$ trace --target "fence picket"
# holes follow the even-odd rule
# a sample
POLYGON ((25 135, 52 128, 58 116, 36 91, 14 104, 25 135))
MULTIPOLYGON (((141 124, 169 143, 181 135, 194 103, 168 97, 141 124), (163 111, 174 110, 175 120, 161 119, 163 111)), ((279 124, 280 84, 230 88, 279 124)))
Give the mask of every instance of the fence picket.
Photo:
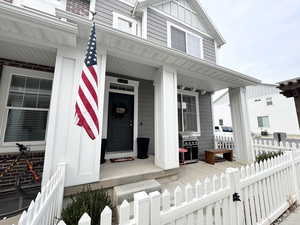
MULTIPOLYGON (((100 216, 100 225, 111 225, 112 221, 112 211, 107 205, 102 212, 100 216)), ((85 224, 82 224, 82 225, 86 225, 85 224)), ((87 225, 88 225, 90 224, 86 224, 87 225)))
MULTIPOLYGON (((91 225, 91 220, 90 216, 86 213, 84 213, 79 220, 78 225, 91 225)), ((105 223, 104 225, 106 225, 105 223)))
POLYGON ((127 200, 124 200, 120 206, 119 211, 119 221, 121 225, 125 224, 124 225, 129 223, 130 217, 130 206, 127 200))
MULTIPOLYGON (((174 195, 174 202, 176 207, 179 207, 183 202, 183 194, 182 190, 180 186, 178 186, 175 188, 174 195)), ((175 224, 178 225, 184 225, 186 224, 186 220, 185 216, 184 216, 180 218, 175 221, 175 224)))
POLYGON ((142 191, 144 192, 135 193, 134 196, 134 216, 138 225, 149 225, 150 221, 150 214, 149 216, 150 208, 150 202, 149 197, 146 192, 142 191))
POLYGON ((168 211, 170 208, 170 192, 167 190, 165 190, 162 195, 162 207, 163 211, 168 211))
POLYGON ((156 191, 149 194, 150 200, 150 211, 151 209, 150 218, 150 224, 153 225, 160 225, 160 213, 161 205, 160 207, 161 201, 160 203, 161 197, 160 192, 156 191))

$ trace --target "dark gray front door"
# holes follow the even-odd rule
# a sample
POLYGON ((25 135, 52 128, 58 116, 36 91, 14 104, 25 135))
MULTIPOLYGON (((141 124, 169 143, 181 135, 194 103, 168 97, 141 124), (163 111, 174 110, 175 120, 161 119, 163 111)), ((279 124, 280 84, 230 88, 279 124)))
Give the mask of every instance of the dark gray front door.
POLYGON ((124 152, 133 151, 133 132, 134 110, 134 96, 132 95, 117 93, 109 92, 108 118, 107 149, 108 152, 124 152))

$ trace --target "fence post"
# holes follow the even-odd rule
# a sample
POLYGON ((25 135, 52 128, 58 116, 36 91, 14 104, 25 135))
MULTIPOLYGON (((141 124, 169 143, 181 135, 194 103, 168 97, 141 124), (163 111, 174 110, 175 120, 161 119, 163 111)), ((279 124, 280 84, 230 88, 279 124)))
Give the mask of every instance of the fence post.
POLYGON ((300 200, 299 188, 296 168, 295 159, 295 152, 293 151, 287 151, 286 154, 288 154, 291 161, 292 167, 292 173, 294 186, 296 198, 296 201, 299 202, 300 200))
POLYGON ((149 216, 150 208, 150 202, 149 197, 146 192, 142 191, 144 192, 139 192, 134 194, 134 217, 136 221, 136 225, 150 225, 150 214, 149 216))
POLYGON ((232 195, 230 201, 230 222, 231 220, 230 224, 233 225, 238 225, 243 224, 242 221, 242 203, 240 198, 241 194, 240 181, 240 174, 239 169, 235 168, 227 168, 226 171, 226 173, 228 177, 228 181, 231 189, 232 195))
POLYGON ((59 175, 63 176, 60 178, 62 179, 60 184, 58 198, 57 216, 58 219, 62 218, 61 217, 62 208, 63 204, 64 190, 65 177, 66 163, 61 163, 58 165, 58 169, 59 167, 61 174, 59 175))
POLYGON ((157 191, 153 192, 152 192, 149 194, 150 198, 150 224, 153 225, 159 225, 160 223, 160 219, 161 201, 161 196, 159 192, 157 191))

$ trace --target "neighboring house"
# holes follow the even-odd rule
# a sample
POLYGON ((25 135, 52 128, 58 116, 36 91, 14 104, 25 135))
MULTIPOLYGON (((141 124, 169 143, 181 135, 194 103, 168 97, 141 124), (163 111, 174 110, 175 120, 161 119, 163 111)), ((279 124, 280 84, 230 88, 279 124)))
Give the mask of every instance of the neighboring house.
POLYGON ((178 147, 178 132, 191 132, 199 138, 199 153, 214 147, 213 123, 211 93, 228 87, 231 94, 233 117, 236 122, 234 128, 238 132, 235 136, 237 160, 251 161, 253 157, 246 113, 244 86, 258 84, 259 80, 225 68, 217 64, 218 49, 226 43, 197 0, 173 0, 169 1, 147 0, 143 1, 125 0, 65 0, 61 1, 37 0, 21 0, 0 2, 0 54, 2 69, 1 75, 0 116, 0 150, 2 154, 10 155, 16 152, 15 143, 20 142, 31 145, 32 150, 41 153, 45 152, 45 161, 42 181, 47 181, 60 162, 67 162, 66 186, 70 186, 99 181, 102 172, 100 168, 101 137, 108 139, 106 158, 136 156, 137 148, 136 138, 140 136, 150 138, 150 151, 154 156, 154 164, 158 167, 167 170, 179 167, 178 147), (98 60, 100 80, 99 93, 99 119, 104 122, 100 128, 100 138, 92 141, 83 130, 74 123, 74 108, 81 70, 91 23, 88 14, 89 9, 96 11, 98 60), (117 107, 125 108, 127 113, 121 117, 114 116, 117 107))
MULTIPOLYGON (((297 114, 294 99, 288 99, 281 95, 279 90, 276 85, 270 84, 261 84, 259 85, 246 87, 246 92, 248 108, 249 120, 250 124, 251 132, 255 134, 261 134, 262 131, 267 131, 269 135, 275 132, 282 132, 286 133, 290 135, 300 135, 300 131, 299 126, 297 122, 297 114)), ((219 97, 213 101, 214 125, 217 126, 221 124, 225 126, 232 126, 232 123, 230 109, 230 103, 228 93, 227 91, 219 97)))

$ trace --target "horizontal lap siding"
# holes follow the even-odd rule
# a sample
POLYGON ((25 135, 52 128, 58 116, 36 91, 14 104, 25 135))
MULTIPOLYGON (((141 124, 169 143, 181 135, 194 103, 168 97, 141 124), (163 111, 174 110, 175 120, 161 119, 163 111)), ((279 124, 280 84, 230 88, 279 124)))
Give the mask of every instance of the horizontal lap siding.
POLYGON ((205 39, 203 39, 203 48, 204 58, 207 60, 215 63, 216 61, 215 47, 214 42, 213 40, 205 39))
POLYGON ((167 46, 167 21, 168 21, 185 29, 193 33, 195 33, 203 38, 203 51, 204 59, 211 62, 216 62, 215 50, 214 41, 211 39, 209 39, 200 33, 195 32, 194 30, 184 25, 179 22, 167 17, 164 15, 149 8, 148 7, 147 14, 148 23, 147 30, 147 36, 148 40, 161 45, 163 46, 167 46))
POLYGON ((96 12, 97 12, 96 16, 96 20, 101 23, 108 26, 112 26, 113 19, 113 15, 112 12, 116 12, 126 16, 131 16, 131 12, 133 9, 134 8, 120 1, 116 0, 96 0, 96 12))
POLYGON ((148 40, 163 46, 167 46, 167 22, 166 17, 160 14, 153 10, 148 8, 147 13, 148 22, 147 29, 147 38, 148 40))
POLYGON ((211 100, 211 93, 208 93, 204 95, 199 94, 199 107, 200 121, 201 135, 199 138, 199 148, 200 152, 203 152, 208 149, 212 149, 214 148, 214 144, 213 123, 212 113, 211 100))

